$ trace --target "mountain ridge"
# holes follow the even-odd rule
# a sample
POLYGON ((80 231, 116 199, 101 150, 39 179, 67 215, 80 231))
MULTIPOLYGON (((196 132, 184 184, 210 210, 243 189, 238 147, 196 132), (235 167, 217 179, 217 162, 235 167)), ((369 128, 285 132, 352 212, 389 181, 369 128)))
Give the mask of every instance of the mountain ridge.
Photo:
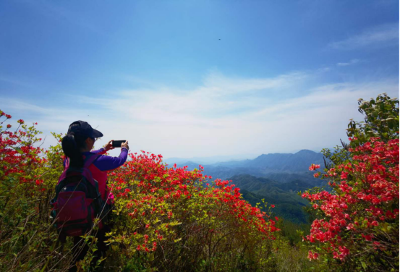
MULTIPOLYGON (((298 179, 314 184, 312 174, 308 171, 308 167, 313 163, 323 165, 323 154, 304 149, 294 153, 275 153, 263 154, 253 159, 249 159, 238 161, 228 161, 202 165, 204 167, 203 174, 215 178, 226 179, 233 176, 243 174, 247 174, 259 177, 269 177, 281 182, 289 182, 298 179)), ((199 169, 200 163, 191 160, 184 163, 177 163, 177 167, 182 167, 187 166, 188 170, 199 169)), ((168 165, 172 165, 175 163, 170 160, 165 161, 168 165)))

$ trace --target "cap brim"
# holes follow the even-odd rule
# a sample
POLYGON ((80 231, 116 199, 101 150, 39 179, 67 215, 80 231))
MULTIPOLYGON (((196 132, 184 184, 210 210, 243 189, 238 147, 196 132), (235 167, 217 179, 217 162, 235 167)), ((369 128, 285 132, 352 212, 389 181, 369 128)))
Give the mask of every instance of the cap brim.
POLYGON ((103 137, 103 134, 99 131, 95 129, 93 129, 93 133, 92 134, 93 138, 98 138, 103 137))

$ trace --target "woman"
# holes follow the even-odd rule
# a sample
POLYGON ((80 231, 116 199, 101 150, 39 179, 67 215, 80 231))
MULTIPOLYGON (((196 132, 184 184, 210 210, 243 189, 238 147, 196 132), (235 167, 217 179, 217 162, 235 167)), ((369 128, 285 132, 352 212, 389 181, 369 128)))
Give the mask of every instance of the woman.
MULTIPOLYGON (((114 157, 103 155, 104 153, 115 148, 111 145, 113 140, 109 141, 105 147, 98 150, 92 151, 96 139, 103 136, 101 132, 92 128, 86 121, 75 121, 70 125, 66 136, 62 140, 62 147, 64 152, 67 157, 64 161, 64 169, 66 165, 74 167, 81 168, 84 166, 84 158, 92 153, 101 154, 89 167, 90 170, 94 179, 98 181, 99 191, 103 200, 106 202, 109 207, 109 214, 112 209, 110 208, 114 202, 114 197, 107 186, 107 172, 115 169, 123 165, 126 161, 129 149, 128 141, 121 144, 121 152, 119 157, 114 157), (69 160, 69 164, 65 163, 69 160)), ((95 253, 94 264, 102 255, 104 256, 107 249, 105 242, 105 234, 110 231, 110 226, 105 224, 103 221, 96 236, 98 239, 98 249, 95 253)), ((80 245, 84 244, 80 237, 74 237, 74 246, 75 252, 73 262, 73 266, 69 271, 76 271, 75 263, 83 259, 88 249, 87 244, 83 249, 80 245)))

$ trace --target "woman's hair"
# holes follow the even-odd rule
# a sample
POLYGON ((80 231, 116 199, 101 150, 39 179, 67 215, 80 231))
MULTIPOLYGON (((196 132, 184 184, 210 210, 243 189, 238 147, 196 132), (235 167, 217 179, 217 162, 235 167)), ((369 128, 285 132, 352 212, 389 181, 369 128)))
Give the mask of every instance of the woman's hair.
POLYGON ((62 148, 64 152, 65 155, 70 158, 70 166, 80 168, 84 166, 84 161, 82 157, 81 150, 86 148, 85 137, 82 136, 78 134, 76 136, 74 132, 71 132, 62 138, 62 148))

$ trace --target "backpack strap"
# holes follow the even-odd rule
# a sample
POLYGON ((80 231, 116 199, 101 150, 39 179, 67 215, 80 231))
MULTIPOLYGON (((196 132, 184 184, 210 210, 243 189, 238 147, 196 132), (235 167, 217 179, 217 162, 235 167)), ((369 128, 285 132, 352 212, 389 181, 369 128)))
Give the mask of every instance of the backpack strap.
POLYGON ((87 168, 102 154, 95 153, 91 153, 87 156, 86 157, 84 161, 84 167, 82 168, 87 168))
MULTIPOLYGON (((56 197, 53 199, 57 199, 59 191, 64 187, 67 183, 65 179, 68 176, 72 176, 79 175, 83 174, 85 168, 88 169, 88 168, 101 154, 94 153, 90 153, 89 155, 85 157, 84 161, 84 165, 83 168, 71 168, 70 165, 70 161, 68 157, 67 158, 65 162, 65 169, 61 176, 60 176, 58 184, 56 186, 56 197)), ((89 172, 91 175, 90 171, 89 172)))

